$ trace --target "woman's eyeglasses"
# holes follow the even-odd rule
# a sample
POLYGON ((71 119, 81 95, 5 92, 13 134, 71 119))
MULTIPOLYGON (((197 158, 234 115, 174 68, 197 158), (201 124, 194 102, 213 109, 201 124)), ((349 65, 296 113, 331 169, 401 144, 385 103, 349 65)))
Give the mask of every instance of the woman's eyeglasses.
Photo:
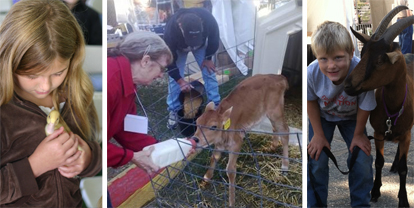
POLYGON ((152 60, 155 62, 159 65, 160 69, 160 71, 165 72, 165 74, 168 70, 167 66, 164 66, 157 61, 158 60, 152 60))

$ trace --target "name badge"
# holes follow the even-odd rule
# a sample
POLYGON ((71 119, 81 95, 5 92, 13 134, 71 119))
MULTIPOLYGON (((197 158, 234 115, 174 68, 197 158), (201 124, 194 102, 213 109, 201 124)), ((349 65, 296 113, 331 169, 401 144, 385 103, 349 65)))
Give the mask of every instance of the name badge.
POLYGON ((127 114, 124 120, 124 131, 138 133, 147 134, 148 132, 148 118, 146 117, 128 114, 127 114))

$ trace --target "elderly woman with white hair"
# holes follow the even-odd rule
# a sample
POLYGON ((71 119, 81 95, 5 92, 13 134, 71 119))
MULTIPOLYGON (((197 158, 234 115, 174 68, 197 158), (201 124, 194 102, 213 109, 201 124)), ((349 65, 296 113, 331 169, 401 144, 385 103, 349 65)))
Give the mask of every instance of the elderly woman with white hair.
POLYGON ((156 79, 162 77, 166 68, 172 62, 172 55, 168 47, 162 39, 155 33, 143 31, 139 31, 127 35, 123 41, 116 47, 108 50, 107 69, 107 157, 107 167, 118 167, 126 164, 131 161, 139 167, 143 169, 149 174, 158 171, 159 167, 152 162, 150 155, 153 149, 143 151, 142 149, 147 146, 158 142, 152 137, 145 134, 125 131, 124 126, 125 118, 128 114, 137 115, 137 109, 135 102, 137 98, 136 87, 140 85, 149 85, 156 79), (116 146, 108 141, 113 137, 122 147, 116 146))

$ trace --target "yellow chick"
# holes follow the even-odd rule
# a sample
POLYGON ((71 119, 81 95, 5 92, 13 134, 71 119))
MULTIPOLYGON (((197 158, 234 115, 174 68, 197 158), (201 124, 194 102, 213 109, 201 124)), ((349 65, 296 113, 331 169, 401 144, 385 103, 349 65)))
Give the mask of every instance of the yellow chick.
MULTIPOLYGON (((68 132, 70 132, 70 130, 68 126, 63 122, 60 122, 60 113, 56 110, 52 110, 47 117, 47 123, 45 127, 45 132, 47 137, 48 136, 54 132, 56 130, 63 126, 65 131, 68 132)), ((82 151, 82 149, 79 145, 77 150, 82 151)))

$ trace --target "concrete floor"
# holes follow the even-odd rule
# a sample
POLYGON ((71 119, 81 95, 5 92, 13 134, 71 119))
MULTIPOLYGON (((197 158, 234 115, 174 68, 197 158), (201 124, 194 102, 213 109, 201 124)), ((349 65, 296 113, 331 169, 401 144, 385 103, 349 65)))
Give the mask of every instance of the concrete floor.
MULTIPOLYGON (((382 179, 381 196, 376 204, 371 202, 371 207, 398 207, 399 178, 398 173, 391 173, 389 172, 396 153, 398 144, 395 144, 391 142, 386 142, 384 151, 385 163, 382 172, 382 179)), ((328 207, 350 207, 350 198, 348 184, 348 176, 340 173, 331 160, 329 163, 330 173, 330 177, 328 201, 328 207)), ((331 149, 337 160, 341 170, 348 170, 346 166, 346 159, 348 155, 348 152, 346 144, 343 140, 338 130, 335 131, 334 139, 331 145, 331 149)), ((414 141, 412 140, 410 145, 410 149, 408 157, 408 172, 406 188, 407 190, 410 207, 414 207, 414 141)), ((375 145, 373 140, 371 140, 372 149, 371 153, 375 162, 376 157, 375 150, 375 145)), ((368 123, 367 128, 368 135, 373 135, 373 129, 368 123)), ((414 136, 414 127, 412 130, 412 139, 414 136)), ((374 161, 373 166, 374 174, 375 172, 374 161)))

